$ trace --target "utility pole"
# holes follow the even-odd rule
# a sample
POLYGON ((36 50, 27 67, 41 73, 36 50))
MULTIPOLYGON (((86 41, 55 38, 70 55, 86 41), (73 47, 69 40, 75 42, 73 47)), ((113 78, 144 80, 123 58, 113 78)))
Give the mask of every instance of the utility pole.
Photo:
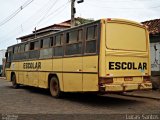
POLYGON ((35 32, 35 37, 36 39, 37 30, 36 32, 36 27, 34 28, 35 32))
MULTIPOLYGON (((77 0, 71 0, 71 27, 74 27, 75 25, 75 12, 76 14, 75 1, 77 0)), ((77 2, 78 4, 84 2, 84 0, 78 0, 77 2)))
POLYGON ((75 11, 76 13, 75 8, 75 0, 71 0, 71 27, 74 27, 75 25, 75 16, 74 18, 75 15, 75 11))

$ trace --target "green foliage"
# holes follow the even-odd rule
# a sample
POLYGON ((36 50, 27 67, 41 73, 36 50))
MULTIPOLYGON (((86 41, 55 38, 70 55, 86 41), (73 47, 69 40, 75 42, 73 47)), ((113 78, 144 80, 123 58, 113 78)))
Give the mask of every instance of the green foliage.
POLYGON ((93 22, 95 20, 81 18, 77 18, 75 21, 75 24, 76 26, 81 25, 86 23, 93 22))

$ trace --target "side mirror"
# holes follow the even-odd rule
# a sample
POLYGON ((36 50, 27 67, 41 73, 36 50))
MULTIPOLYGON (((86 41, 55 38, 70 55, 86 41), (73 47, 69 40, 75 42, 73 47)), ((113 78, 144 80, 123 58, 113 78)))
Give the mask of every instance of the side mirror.
POLYGON ((5 52, 5 56, 7 59, 8 55, 8 52, 5 52))

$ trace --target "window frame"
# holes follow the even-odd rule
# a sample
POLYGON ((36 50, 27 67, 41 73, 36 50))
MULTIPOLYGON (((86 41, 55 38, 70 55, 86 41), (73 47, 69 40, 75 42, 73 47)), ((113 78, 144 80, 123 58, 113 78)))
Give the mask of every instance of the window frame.
POLYGON ((53 58, 62 58, 64 55, 64 32, 61 33, 55 34, 53 36, 53 47, 52 45, 53 51, 53 56, 52 54, 53 58), (55 49, 59 47, 63 48, 62 49, 62 53, 63 51, 62 55, 57 55, 59 56, 55 55, 55 49), (60 36, 60 44, 56 45, 56 36, 60 36))
POLYGON ((36 39, 38 40, 30 41, 29 44, 29 51, 38 50, 40 49, 40 40, 36 39), (32 50, 31 47, 31 43, 34 43, 34 48, 32 50), (35 43, 37 42, 38 44, 38 48, 35 47, 35 43), (36 48, 36 49, 35 50, 35 48, 36 48))
POLYGON ((39 49, 46 49, 50 47, 50 37, 49 36, 47 37, 41 38, 39 41, 41 42, 39 43, 40 45, 39 49), (46 41, 46 42, 45 43, 45 41, 46 41))
POLYGON ((49 47, 53 47, 55 43, 55 39, 54 35, 52 36, 50 36, 50 38, 49 47))
POLYGON ((23 42, 21 45, 20 43, 19 53, 24 53, 25 51, 25 44, 23 42), (22 48, 23 45, 23 50, 22 48))
POLYGON ((74 30, 68 32, 67 31, 65 35, 66 35, 65 43, 67 44, 71 44, 74 43, 72 44, 77 43, 78 39, 78 30, 76 30, 78 29, 74 30), (70 39, 70 35, 72 32, 72 35, 75 31, 77 35, 76 36, 76 41, 73 41, 70 39), (71 40, 71 42, 69 41, 71 40))
POLYGON ((18 53, 19 45, 15 45, 14 48, 13 53, 16 54, 18 53))
POLYGON ((25 42, 27 43, 24 43, 24 52, 30 51, 29 50, 30 46, 29 42, 25 42), (28 49, 26 51, 26 46, 28 46, 28 49))
MULTIPOLYGON (((100 23, 99 22, 96 22, 88 24, 73 28, 62 31, 61 31, 54 33, 54 32, 50 34, 38 37, 31 40, 23 43, 24 45, 24 52, 28 52, 29 56, 27 59, 31 59, 30 56, 30 51, 39 51, 39 57, 33 59, 41 59, 40 56, 40 51, 41 49, 45 49, 52 48, 52 58, 72 57, 81 56, 86 56, 98 54, 99 51, 100 37, 99 29, 101 29, 100 23), (77 40, 74 42, 67 43, 67 32, 68 34, 75 31, 77 31, 76 34, 77 34, 76 36, 77 40), (96 48, 95 52, 91 53, 90 52, 86 52, 87 48, 87 42, 91 42, 89 41, 94 41, 96 42, 90 45, 91 46, 97 47, 96 48), (89 40, 88 35, 89 31, 88 33, 90 27, 94 27, 94 38, 90 39, 89 40), (44 43, 45 38, 48 38, 49 43, 48 47, 41 47, 41 40, 43 40, 43 45, 44 43), (67 51, 67 46, 68 46, 70 45, 76 49, 68 48, 73 51, 71 51, 67 52, 70 54, 67 54, 66 49, 67 51), (56 37, 59 36, 60 36, 60 44, 56 44, 56 37), (29 49, 31 48, 31 43, 34 43, 34 45, 33 49, 29 49), (56 52, 56 48, 57 48, 60 47, 58 50, 60 51, 56 52), (55 53, 59 53, 56 56, 55 53), (77 44, 81 44, 81 46, 79 45, 77 44), (81 50, 79 49, 80 47, 81 49, 81 50), (76 52, 74 52, 75 49, 76 52), (74 45, 75 43, 75 47, 74 45), (28 47, 28 51, 27 49, 28 47), (37 42, 39 43, 36 43, 37 42)), ((13 49, 18 46, 21 46, 21 44, 19 44, 12 46, 14 47, 13 49)), ((91 49, 89 49, 89 51, 94 51, 91 49)), ((16 52, 16 54, 21 52, 20 50, 20 52, 16 52)), ((17 50, 18 51, 18 48, 16 48, 17 50)), ((41 58, 44 59, 46 58, 41 58)), ((14 49, 13 51, 15 51, 14 49)))
POLYGON ((67 31, 65 34, 66 38, 65 39, 65 43, 64 56, 67 56, 65 57, 70 56, 82 56, 83 54, 83 37, 84 35, 83 30, 84 32, 83 27, 79 27, 81 28, 74 29, 71 31, 67 31), (81 42, 81 53, 72 54, 68 55, 70 54, 66 54, 66 50, 67 46, 68 46, 76 44, 80 44, 81 42), (67 39, 67 34, 70 34, 68 33, 73 31, 77 31, 77 38, 76 42, 73 42, 69 43, 69 42, 67 39), (79 31, 81 31, 81 38, 82 38, 80 42, 79 37, 79 31), (66 42, 68 41, 68 43, 66 42))
POLYGON ((98 23, 90 25, 89 25, 85 27, 85 35, 84 48, 84 55, 91 55, 98 54, 98 23), (86 52, 87 48, 87 42, 91 42, 89 41, 95 41, 96 45, 96 51, 92 53, 90 53, 86 52), (88 29, 89 27, 93 27, 94 25, 95 31, 94 35, 95 33, 94 38, 95 39, 89 39, 87 38, 88 36, 87 32, 88 34, 88 29))

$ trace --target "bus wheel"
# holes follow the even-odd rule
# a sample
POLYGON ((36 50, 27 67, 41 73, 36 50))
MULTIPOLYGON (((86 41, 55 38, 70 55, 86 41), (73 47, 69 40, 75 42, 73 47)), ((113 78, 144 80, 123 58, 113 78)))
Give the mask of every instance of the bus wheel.
POLYGON ((56 77, 52 77, 50 81, 50 92, 52 96, 56 98, 60 98, 62 95, 61 90, 60 92, 59 82, 57 78, 56 77))
POLYGON ((18 85, 16 81, 16 76, 17 75, 13 74, 11 79, 13 88, 15 88, 15 89, 19 87, 19 83, 18 85))

